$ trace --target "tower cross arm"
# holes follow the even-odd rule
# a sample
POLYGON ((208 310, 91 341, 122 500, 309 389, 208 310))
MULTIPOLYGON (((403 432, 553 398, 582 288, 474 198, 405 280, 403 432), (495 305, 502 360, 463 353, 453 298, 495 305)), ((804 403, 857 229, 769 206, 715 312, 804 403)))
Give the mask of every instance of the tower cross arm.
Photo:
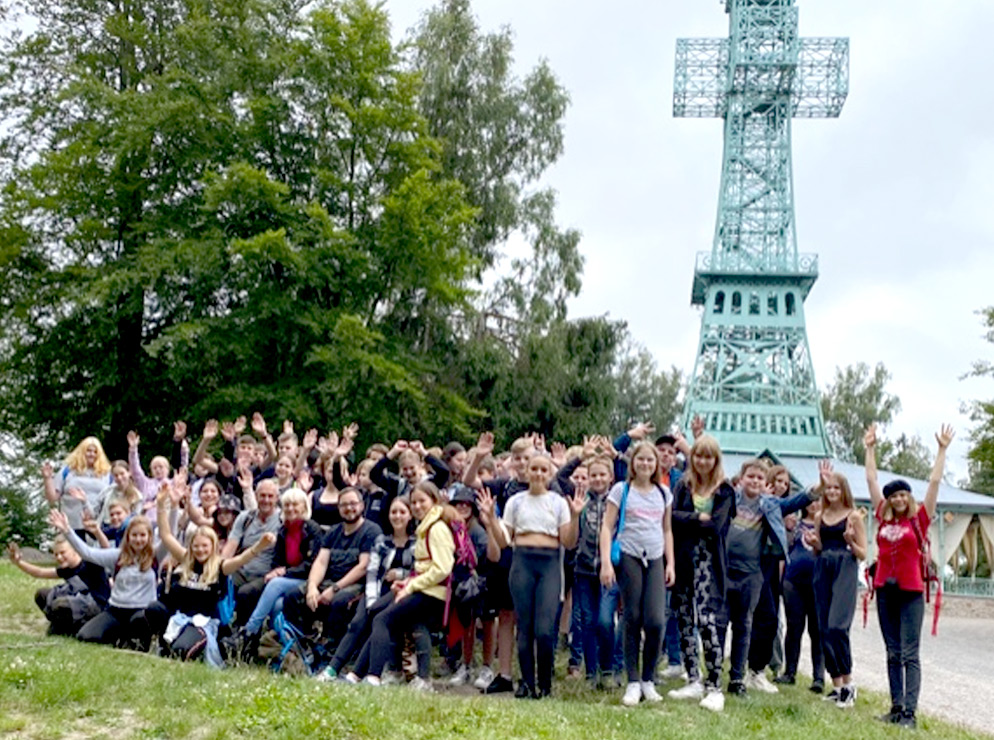
POLYGON ((791 90, 792 112, 794 117, 810 118, 839 117, 848 93, 849 81, 849 38, 801 38, 799 57, 791 90))

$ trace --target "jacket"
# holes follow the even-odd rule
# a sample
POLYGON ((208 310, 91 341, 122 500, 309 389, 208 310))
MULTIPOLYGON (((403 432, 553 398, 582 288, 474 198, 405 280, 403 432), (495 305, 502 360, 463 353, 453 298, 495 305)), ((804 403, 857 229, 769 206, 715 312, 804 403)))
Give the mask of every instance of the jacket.
POLYGON ((281 526, 278 533, 272 560, 272 568, 286 567, 285 578, 307 579, 310 569, 322 546, 323 538, 323 532, 319 524, 309 519, 304 522, 300 550, 303 560, 297 565, 291 567, 287 566, 286 537, 287 529, 285 524, 281 526))
POLYGON ((709 521, 703 523, 694 508, 692 492, 686 478, 681 478, 673 491, 674 498, 672 516, 676 577, 676 589, 693 589, 694 577, 694 561, 693 552, 696 545, 701 539, 705 542, 712 556, 716 582, 716 595, 720 603, 711 605, 720 610, 725 600, 725 578, 728 568, 726 539, 731 520, 736 515, 736 492, 727 480, 722 482, 714 493, 712 513, 709 521))
MULTIPOLYGON (((768 494, 760 494, 759 509, 763 518, 765 534, 764 538, 772 545, 773 554, 777 557, 789 560, 789 546, 783 516, 799 510, 807 506, 813 499, 809 492, 801 492, 786 498, 781 498, 768 494)), ((737 506, 746 494, 738 489, 735 500, 737 506)))
POLYGON ((446 600, 448 595, 446 581, 452 573, 455 561, 455 541, 449 525, 441 519, 442 506, 435 506, 429 511, 416 530, 417 539, 414 550, 414 571, 416 575, 408 581, 406 588, 411 592, 421 592, 441 600, 446 600))
POLYGON ((607 503, 607 492, 600 495, 588 490, 587 497, 587 502, 580 516, 579 523, 579 529, 576 552, 575 573, 580 575, 597 576, 600 572, 600 532, 607 503))

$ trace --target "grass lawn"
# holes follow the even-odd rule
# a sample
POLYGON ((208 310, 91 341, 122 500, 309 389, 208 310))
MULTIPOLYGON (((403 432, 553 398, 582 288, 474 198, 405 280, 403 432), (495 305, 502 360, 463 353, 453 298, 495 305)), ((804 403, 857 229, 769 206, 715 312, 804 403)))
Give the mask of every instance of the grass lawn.
MULTIPOLYGON (((621 690, 594 693, 577 682, 557 681, 554 699, 540 702, 450 694, 421 695, 404 688, 371 688, 320 684, 310 679, 273 676, 264 669, 238 668, 224 671, 45 636, 45 623, 31 596, 38 584, 5 561, 0 564, 0 737, 37 738, 129 737, 202 738, 370 738, 376 740, 430 738, 520 738, 645 740, 649 738, 776 738, 780 740, 843 740, 909 737, 905 732, 872 719, 887 709, 885 697, 861 693, 856 709, 844 712, 810 694, 805 686, 782 687, 780 695, 728 698, 725 712, 717 716, 691 703, 664 702, 628 710, 620 705, 621 690)), ((919 726, 934 738, 991 738, 922 716, 919 726)))

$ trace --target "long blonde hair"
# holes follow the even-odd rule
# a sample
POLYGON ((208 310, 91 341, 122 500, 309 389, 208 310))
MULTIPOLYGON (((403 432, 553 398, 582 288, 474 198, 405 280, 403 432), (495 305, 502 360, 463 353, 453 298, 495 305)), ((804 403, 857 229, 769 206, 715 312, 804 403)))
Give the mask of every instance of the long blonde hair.
POLYGON ((111 464, 100 442, 96 437, 91 436, 83 439, 66 458, 66 465, 72 472, 79 473, 87 470, 91 470, 98 475, 107 475, 111 469, 111 464), (92 468, 87 465, 85 457, 86 448, 93 446, 97 449, 97 458, 92 468))
POLYGON ((208 526, 200 525, 195 531, 179 565, 180 583, 185 586, 193 579, 196 562, 193 552, 192 542, 198 537, 207 537, 212 544, 212 551, 202 566, 202 573, 198 583, 205 585, 215 584, 219 579, 222 559, 218 551, 218 537, 214 529, 208 526))
POLYGON ((153 528, 150 520, 145 515, 134 515, 129 521, 124 533, 117 565, 121 568, 136 564, 142 572, 152 568, 155 558, 155 553, 153 545, 153 528), (130 535, 134 527, 143 527, 147 530, 149 537, 145 547, 137 549, 131 545, 130 535))
POLYGON ((695 442, 690 451, 687 468, 687 478, 692 493, 699 495, 708 495, 716 489, 725 478, 722 463, 722 454, 721 449, 716 439, 708 435, 702 435, 695 442), (715 465, 707 476, 700 476, 694 464, 694 456, 702 453, 715 459, 715 465))
MULTIPOLYGON (((880 513, 883 521, 894 521, 897 517, 889 498, 885 498, 881 505, 880 513)), ((908 503, 904 518, 913 519, 917 514, 918 503, 908 491, 907 498, 908 503)))

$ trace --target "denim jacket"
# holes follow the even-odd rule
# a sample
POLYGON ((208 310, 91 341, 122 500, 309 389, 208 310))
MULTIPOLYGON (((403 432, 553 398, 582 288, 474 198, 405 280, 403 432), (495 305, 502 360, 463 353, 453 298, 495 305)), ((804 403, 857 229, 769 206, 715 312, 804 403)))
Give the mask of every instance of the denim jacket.
MULTIPOLYGON (((785 558, 789 562, 787 535, 783 517, 801 509, 817 498, 807 491, 803 491, 792 496, 784 498, 778 498, 769 494, 761 494, 759 508, 764 520, 767 535, 776 552, 777 556, 785 558)), ((740 504, 745 494, 741 489, 736 489, 736 506, 740 504)))

